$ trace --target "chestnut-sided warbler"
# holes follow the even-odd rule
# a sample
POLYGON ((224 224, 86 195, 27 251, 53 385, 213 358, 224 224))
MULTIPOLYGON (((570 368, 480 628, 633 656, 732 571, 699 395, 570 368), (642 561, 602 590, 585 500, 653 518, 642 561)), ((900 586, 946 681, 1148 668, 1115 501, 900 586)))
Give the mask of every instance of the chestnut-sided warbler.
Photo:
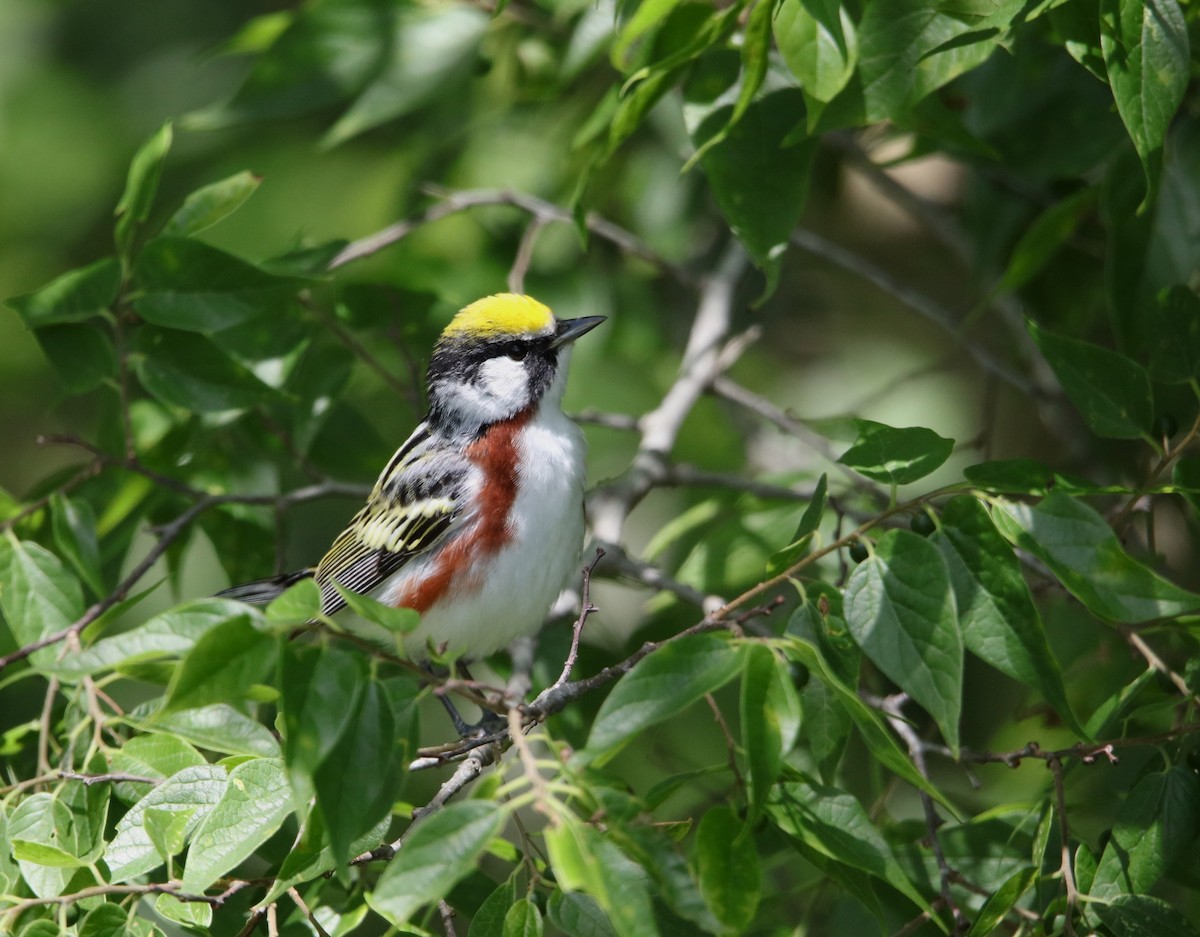
POLYGON ((316 567, 232 588, 221 594, 256 604, 266 603, 294 583, 311 576, 320 588, 323 613, 333 615, 346 605, 335 586, 421 613, 419 626, 402 636, 403 652, 414 661, 427 661, 431 647, 468 659, 480 659, 508 645, 516 637, 535 633, 576 566, 582 546, 585 443, 581 431, 560 410, 573 341, 605 320, 598 316, 559 321, 546 306, 525 295, 497 294, 468 305, 454 317, 435 344, 427 375, 428 414, 388 462, 366 502, 316 567))

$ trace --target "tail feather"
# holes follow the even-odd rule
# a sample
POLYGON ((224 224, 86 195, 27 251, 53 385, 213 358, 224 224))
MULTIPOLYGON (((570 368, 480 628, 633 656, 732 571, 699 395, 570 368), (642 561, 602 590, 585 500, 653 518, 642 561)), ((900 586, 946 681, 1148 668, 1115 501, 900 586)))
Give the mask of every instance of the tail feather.
POLYGON ((266 606, 293 584, 313 576, 315 571, 312 567, 234 586, 216 593, 216 597, 233 599, 257 606, 266 606))

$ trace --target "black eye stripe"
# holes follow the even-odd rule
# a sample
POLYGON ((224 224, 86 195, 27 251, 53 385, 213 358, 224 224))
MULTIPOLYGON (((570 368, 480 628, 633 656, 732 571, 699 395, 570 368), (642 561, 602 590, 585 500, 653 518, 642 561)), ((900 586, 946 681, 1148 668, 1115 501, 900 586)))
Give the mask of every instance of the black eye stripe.
POLYGON ((529 350, 527 343, 514 341, 508 343, 503 347, 503 351, 506 356, 515 361, 522 361, 527 357, 529 350))

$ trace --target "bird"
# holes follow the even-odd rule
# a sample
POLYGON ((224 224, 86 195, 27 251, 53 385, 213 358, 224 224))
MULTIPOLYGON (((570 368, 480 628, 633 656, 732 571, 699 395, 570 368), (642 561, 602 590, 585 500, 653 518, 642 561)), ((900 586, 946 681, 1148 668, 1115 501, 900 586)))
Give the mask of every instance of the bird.
POLYGON ((427 414, 386 464, 365 503, 315 566, 226 589, 220 595, 258 605, 267 604, 296 582, 312 577, 320 590, 322 615, 333 616, 347 605, 338 587, 420 615, 419 625, 399 638, 405 658, 426 665, 431 657, 478 661, 508 646, 515 638, 537 632, 578 562, 584 534, 585 442, 582 432, 561 410, 573 343, 606 319, 602 315, 560 320, 547 306, 527 295, 500 292, 467 305, 452 318, 435 343, 426 375, 427 414))

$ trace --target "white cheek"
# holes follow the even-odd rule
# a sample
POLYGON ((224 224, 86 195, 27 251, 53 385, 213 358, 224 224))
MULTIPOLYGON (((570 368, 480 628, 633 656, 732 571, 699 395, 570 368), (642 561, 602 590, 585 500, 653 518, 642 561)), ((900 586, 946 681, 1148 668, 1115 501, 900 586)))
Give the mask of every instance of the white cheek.
POLYGON ((489 359, 481 365, 478 383, 487 395, 504 404, 516 409, 522 409, 528 399, 528 377, 523 363, 504 356, 489 359))

